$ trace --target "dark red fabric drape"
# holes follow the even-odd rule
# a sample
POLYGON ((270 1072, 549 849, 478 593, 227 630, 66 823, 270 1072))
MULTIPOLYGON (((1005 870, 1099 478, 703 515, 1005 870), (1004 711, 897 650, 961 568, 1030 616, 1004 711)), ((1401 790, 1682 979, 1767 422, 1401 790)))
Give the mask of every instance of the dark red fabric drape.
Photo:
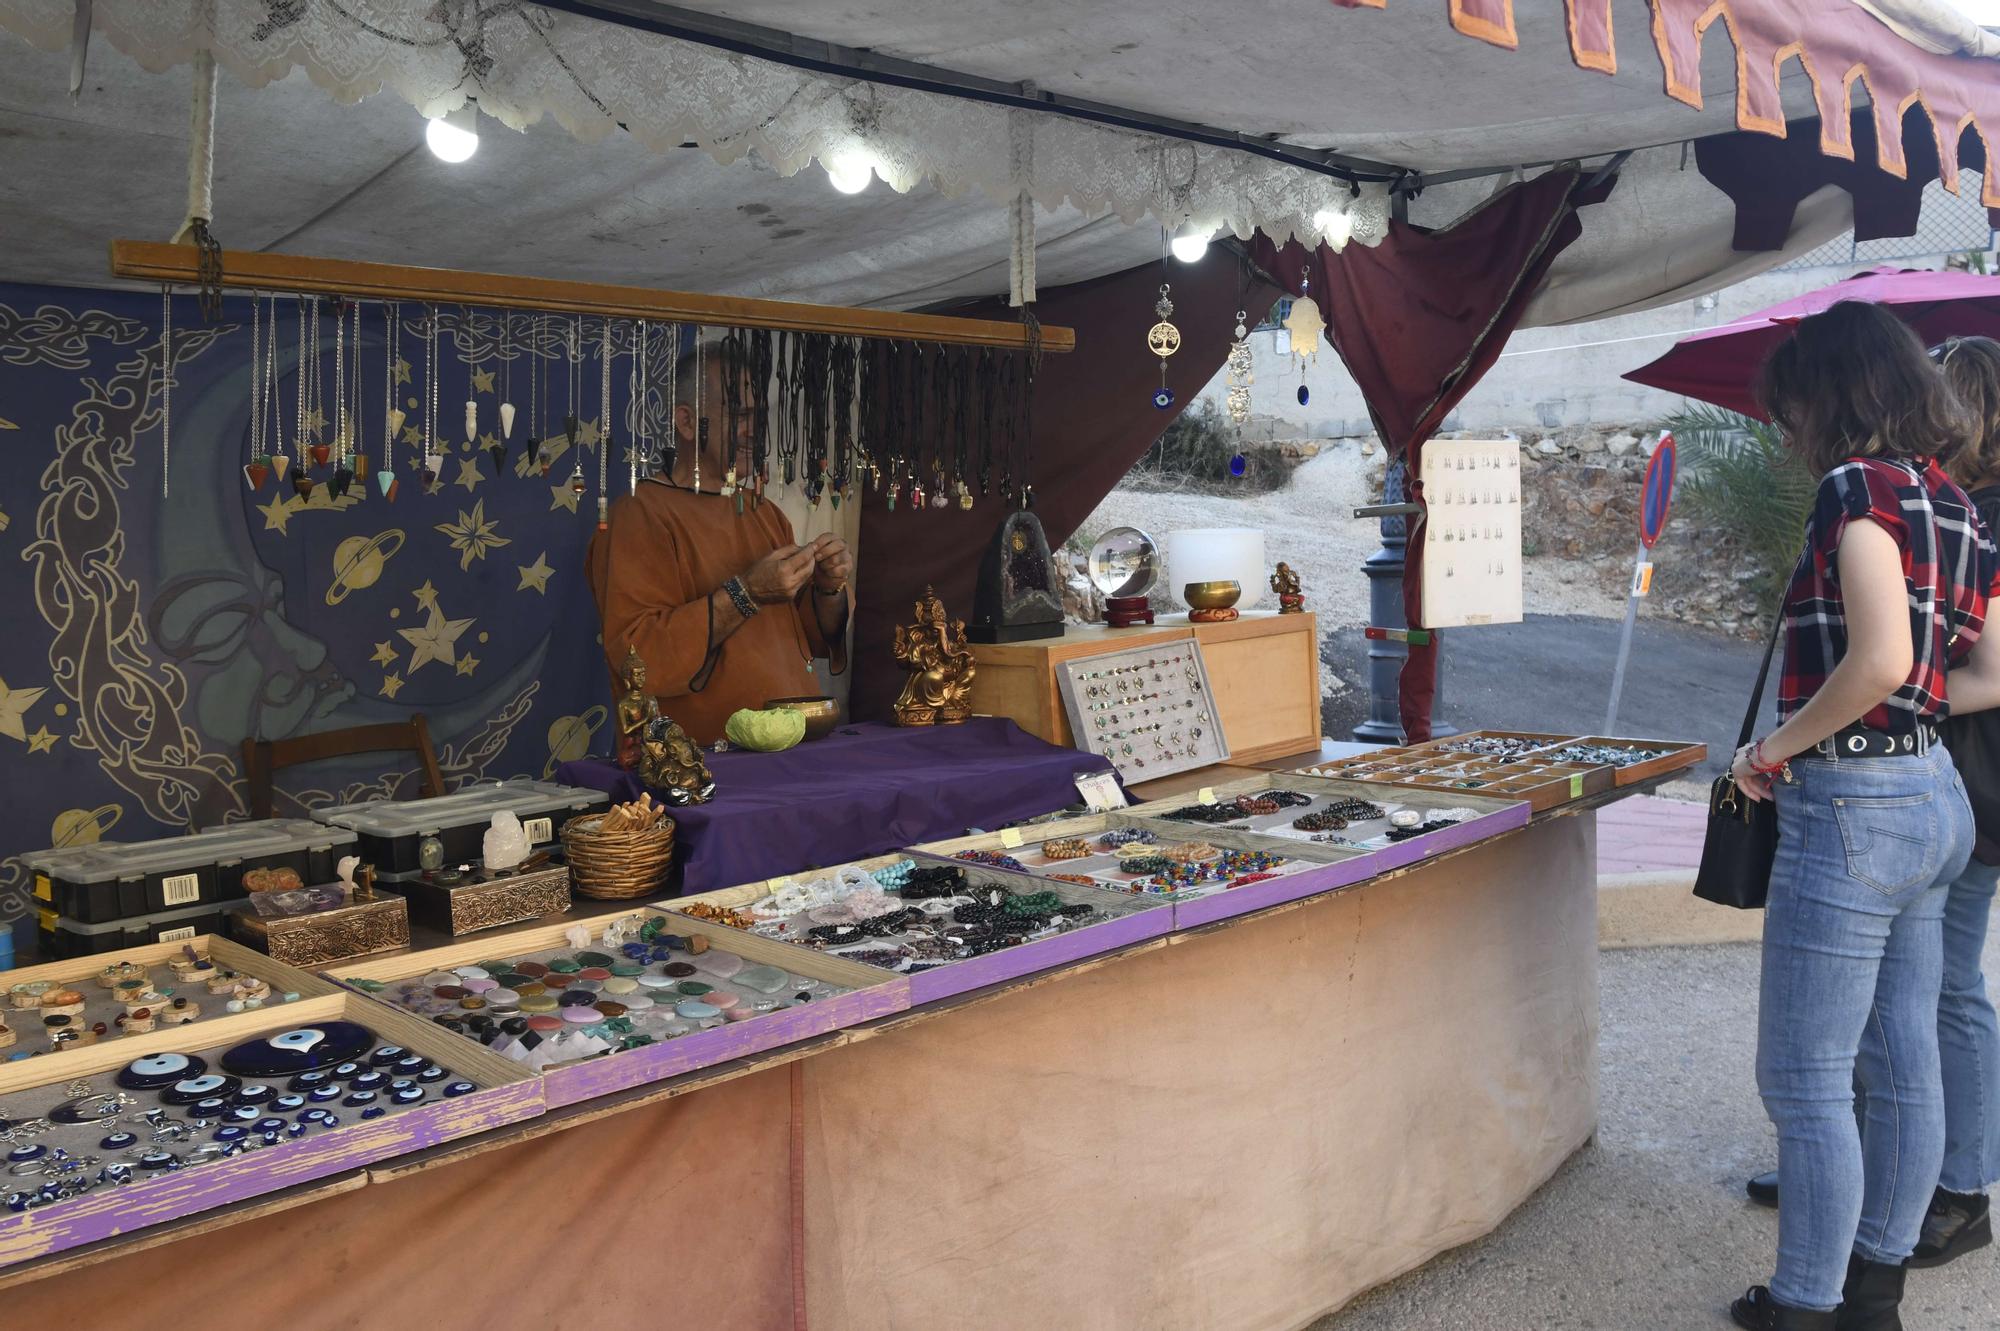
MULTIPOLYGON (((1323 245, 1310 253, 1294 241, 1280 250, 1260 235, 1251 242, 1252 260, 1291 292, 1298 292, 1303 274, 1327 321, 1327 335, 1363 393, 1382 441, 1409 462, 1411 499, 1423 502, 1418 467, 1422 445, 1496 360, 1555 257, 1582 233, 1575 209, 1606 197, 1615 178, 1589 187, 1576 171, 1565 169, 1508 187, 1450 229, 1436 231, 1395 221, 1378 246, 1350 245, 1338 253, 1323 245)), ((1399 715, 1405 734, 1412 743, 1429 738, 1435 689, 1437 638, 1411 649, 1399 682, 1399 715)), ((1403 587, 1407 623, 1421 628, 1422 517, 1411 523, 1403 587)))
MULTIPOLYGON (((1174 418, 1151 404, 1159 383, 1159 362, 1145 347, 1159 284, 1168 280, 1183 344, 1170 363, 1168 382, 1182 408, 1207 384, 1226 358, 1239 308, 1254 326, 1280 293, 1253 272, 1246 282, 1241 260, 1229 247, 1217 244, 1199 264, 1150 264, 1093 281, 1043 290, 1035 307, 1044 324, 1074 327, 1078 348, 1070 354, 1045 357, 1034 388, 1032 477, 1038 516, 1053 548, 1072 534, 1174 418)), ((980 560, 1008 510, 995 499, 984 500, 975 509, 914 510, 905 499, 891 512, 882 493, 865 494, 858 551, 850 716, 885 720, 902 685, 902 672, 891 654, 894 626, 909 619, 914 601, 927 584, 934 586, 953 616, 969 616, 980 560)), ((1015 318, 1002 300, 952 310, 973 317, 1015 318)))

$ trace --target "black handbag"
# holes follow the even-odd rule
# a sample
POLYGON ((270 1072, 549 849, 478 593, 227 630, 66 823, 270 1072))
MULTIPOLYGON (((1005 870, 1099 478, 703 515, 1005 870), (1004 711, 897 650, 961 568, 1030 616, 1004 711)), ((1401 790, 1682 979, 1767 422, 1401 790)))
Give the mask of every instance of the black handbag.
MULTIPOLYGON (((1739 790, 1732 776, 1726 772, 1712 783, 1708 821, 1693 894, 1702 899, 1740 909, 1761 909, 1765 906, 1779 835, 1775 804, 1772 800, 1753 801, 1739 790)), ((1785 619, 1781 605, 1740 732, 1737 750, 1749 743, 1759 714, 1775 647, 1785 619)))
MULTIPOLYGON (((1985 864, 2000 864, 2000 709, 1961 715, 1949 715, 1940 730, 1968 795, 1977 834, 1974 856, 1985 864)), ((1970 494, 1989 533, 2000 529, 2000 487, 1987 487, 1970 494)))

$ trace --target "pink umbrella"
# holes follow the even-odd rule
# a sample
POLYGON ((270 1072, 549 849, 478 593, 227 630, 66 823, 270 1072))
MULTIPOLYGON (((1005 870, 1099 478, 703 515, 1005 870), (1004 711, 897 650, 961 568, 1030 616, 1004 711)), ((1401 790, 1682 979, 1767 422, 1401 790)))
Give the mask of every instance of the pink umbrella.
POLYGON ((1885 266, 1859 273, 1821 289, 1683 339, 1657 359, 1622 376, 1629 380, 1706 401, 1760 419, 1765 417, 1754 396, 1755 375, 1767 355, 1801 317, 1820 312, 1842 299, 1879 302, 1912 326, 1929 346, 1955 335, 2000 336, 2000 277, 1957 271, 1906 270, 1885 266))

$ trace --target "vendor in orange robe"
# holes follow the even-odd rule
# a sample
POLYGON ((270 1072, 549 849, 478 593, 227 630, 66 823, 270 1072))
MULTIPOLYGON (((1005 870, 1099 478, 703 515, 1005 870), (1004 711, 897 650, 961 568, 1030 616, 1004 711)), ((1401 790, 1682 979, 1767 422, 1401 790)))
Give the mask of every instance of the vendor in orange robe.
POLYGON ((784 514, 771 502, 724 496, 719 491, 732 464, 738 477, 751 476, 752 412, 740 411, 734 438, 725 440, 720 347, 712 342, 682 356, 676 370, 674 422, 677 445, 673 468, 641 482, 632 495, 616 500, 589 550, 589 569, 615 694, 628 647, 637 647, 660 708, 701 745, 719 740, 730 714, 780 698, 823 694, 811 662, 825 656, 836 674, 844 669, 853 559, 846 542, 828 532, 801 546, 784 514), (701 491, 694 489, 698 441, 701 491), (696 363, 702 375, 697 420, 696 363))

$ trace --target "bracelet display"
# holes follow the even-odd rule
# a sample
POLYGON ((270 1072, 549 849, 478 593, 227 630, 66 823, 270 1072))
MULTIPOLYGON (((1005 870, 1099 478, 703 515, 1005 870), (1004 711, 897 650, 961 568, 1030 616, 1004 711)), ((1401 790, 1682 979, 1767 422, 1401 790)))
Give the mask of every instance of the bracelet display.
POLYGON ((746 620, 756 615, 761 608, 750 596, 740 578, 732 577, 723 583, 723 588, 739 615, 746 620))

